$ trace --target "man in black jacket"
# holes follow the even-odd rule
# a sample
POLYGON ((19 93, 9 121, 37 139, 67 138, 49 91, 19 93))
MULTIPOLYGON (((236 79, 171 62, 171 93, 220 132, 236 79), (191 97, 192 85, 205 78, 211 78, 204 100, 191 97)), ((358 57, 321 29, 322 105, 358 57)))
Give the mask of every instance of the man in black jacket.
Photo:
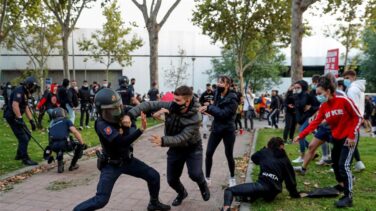
POLYGON ((272 201, 278 194, 282 192, 282 183, 285 182, 287 190, 289 191, 291 197, 296 198, 301 198, 296 188, 296 182, 294 170, 286 153, 284 150, 283 140, 278 137, 272 137, 268 143, 266 148, 264 148, 255 153, 250 157, 253 163, 260 166, 260 171, 257 182, 237 185, 226 189, 224 195, 224 205, 223 210, 229 210, 234 196, 245 196, 250 197, 252 202, 258 198, 263 198, 267 201, 272 201))
POLYGON ((210 194, 202 169, 203 155, 202 142, 199 130, 202 117, 197 111, 200 105, 196 98, 193 97, 193 93, 190 87, 186 86, 181 86, 176 89, 174 93, 174 102, 160 102, 154 101, 144 102, 130 110, 129 115, 134 118, 139 115, 142 111, 146 113, 150 111, 154 111, 159 110, 153 116, 157 118, 163 114, 165 114, 165 136, 152 136, 151 140, 156 146, 169 147, 167 154, 167 177, 168 183, 178 194, 172 204, 174 206, 179 206, 188 194, 180 180, 184 165, 186 163, 188 169, 188 173, 191 179, 197 183, 201 192, 202 196, 205 201, 209 200, 210 194))
POLYGON ((279 114, 280 104, 280 100, 278 96, 278 91, 276 90, 272 90, 272 95, 271 100, 270 111, 268 115, 268 123, 272 128, 273 126, 278 129, 277 120, 277 118, 279 114))
POLYGON ((88 83, 85 79, 83 82, 83 86, 81 87, 79 91, 80 107, 81 114, 80 121, 80 125, 79 129, 82 130, 83 128, 83 122, 86 115, 86 119, 85 124, 86 128, 90 128, 89 125, 89 119, 90 101, 90 91, 88 83))

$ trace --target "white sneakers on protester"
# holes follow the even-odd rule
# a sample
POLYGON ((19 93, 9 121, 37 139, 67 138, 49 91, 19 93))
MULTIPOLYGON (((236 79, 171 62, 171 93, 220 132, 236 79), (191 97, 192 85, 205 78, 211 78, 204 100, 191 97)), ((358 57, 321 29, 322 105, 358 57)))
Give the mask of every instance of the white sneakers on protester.
POLYGON ((357 161, 354 167, 354 171, 357 172, 359 172, 365 169, 366 168, 363 162, 361 161, 357 161))
POLYGON ((303 158, 299 156, 299 157, 291 162, 295 163, 303 163, 304 159, 303 158))
POLYGON ((229 180, 229 187, 232 187, 236 185, 236 179, 234 177, 230 177, 229 180))

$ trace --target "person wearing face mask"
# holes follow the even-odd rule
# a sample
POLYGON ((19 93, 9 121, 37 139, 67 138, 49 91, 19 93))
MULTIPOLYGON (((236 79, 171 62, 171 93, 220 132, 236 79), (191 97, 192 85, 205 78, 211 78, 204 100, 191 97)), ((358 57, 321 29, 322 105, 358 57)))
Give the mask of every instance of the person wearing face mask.
MULTIPOLYGON (((211 84, 209 83, 207 84, 206 85, 206 91, 203 93, 202 94, 199 100, 200 104, 203 106, 212 104, 214 99, 214 93, 212 90, 211 84)), ((203 115, 203 120, 202 124, 203 128, 203 138, 206 139, 207 139, 207 134, 208 136, 209 132, 207 125, 209 124, 210 119, 210 115, 204 114, 203 115)))
POLYGON ((232 83, 232 79, 227 76, 220 76, 218 80, 217 86, 217 90, 215 94, 214 102, 212 105, 204 106, 200 107, 199 111, 202 113, 206 113, 212 115, 214 118, 212 125, 212 130, 209 138, 207 147, 205 164, 206 170, 206 179, 210 185, 211 179, 210 181, 212 162, 213 156, 217 147, 222 140, 224 144, 225 148, 225 152, 227 160, 230 173, 229 184, 230 187, 236 185, 235 174, 235 162, 233 156, 233 151, 236 137, 235 132, 235 121, 236 113, 238 106, 238 97, 235 92, 229 91, 232 83))
POLYGON ((85 116, 86 118, 85 124, 86 128, 90 128, 89 124, 89 120, 90 102, 90 91, 88 83, 85 79, 82 86, 79 90, 78 97, 79 95, 80 103, 80 108, 81 114, 80 121, 80 125, 79 129, 82 130, 83 130, 83 124, 85 116))
MULTIPOLYGON (((355 71, 351 70, 349 70, 344 72, 343 76, 344 80, 344 84, 347 88, 346 93, 348 98, 350 98, 358 108, 361 115, 364 116, 365 102, 365 89, 366 81, 364 80, 357 80, 357 76, 355 71)), ((356 163, 354 167, 356 172, 357 171, 361 171, 365 169, 366 168, 364 164, 361 160, 360 155, 358 149, 356 149, 354 156, 357 162, 356 163)))
POLYGON ((198 111, 200 105, 197 99, 193 95, 192 89, 187 86, 179 86, 174 92, 174 98, 173 102, 152 101, 144 102, 130 110, 128 114, 133 118, 137 117, 142 112, 158 111, 152 116, 159 119, 164 113, 165 117, 165 135, 161 137, 154 134, 149 140, 157 146, 164 147, 169 147, 167 154, 167 177, 168 183, 178 194, 171 204, 178 207, 188 195, 188 194, 180 179, 185 164, 187 165, 188 175, 193 181, 197 183, 204 201, 210 200, 210 193, 202 170, 203 152, 201 136, 199 130, 202 118, 201 114, 198 111))
POLYGON ((49 120, 51 121, 52 118, 51 115, 53 109, 59 107, 59 102, 58 102, 56 94, 57 94, 58 86, 56 83, 52 83, 50 87, 50 92, 45 96, 47 97, 43 97, 39 103, 38 102, 37 109, 41 110, 39 109, 43 106, 45 106, 45 111, 46 109, 48 116, 49 114, 49 120))
POLYGON ((294 135, 296 127, 296 116, 295 112, 293 91, 294 85, 291 85, 288 89, 287 93, 286 94, 284 103, 285 111, 285 125, 283 134, 283 138, 285 143, 291 143, 294 137, 294 135))
POLYGON ((353 191, 352 193, 353 185, 353 180, 350 167, 353 155, 359 139, 359 127, 362 121, 362 117, 357 107, 351 99, 341 96, 337 96, 335 93, 336 88, 331 79, 325 76, 320 78, 317 88, 317 100, 322 103, 316 117, 294 140, 294 143, 304 138, 311 133, 324 121, 328 124, 331 130, 332 140, 333 140, 332 159, 334 172, 338 183, 335 187, 337 190, 344 192, 344 196, 338 200, 335 204, 338 207, 352 207, 353 191))
POLYGON ((98 161, 98 169, 101 171, 96 194, 95 196, 77 205, 73 210, 76 211, 83 211, 96 210, 104 207, 109 201, 114 184, 121 174, 125 174, 145 180, 148 184, 150 199, 147 210, 159 210, 161 211, 170 210, 170 206, 163 204, 159 201, 160 179, 159 173, 154 169, 133 156, 133 152, 132 143, 140 137, 147 126, 145 114, 141 114, 141 124, 142 128, 133 130, 130 133, 126 128, 131 126, 129 119, 125 118, 123 112, 123 107, 121 98, 118 93, 111 89, 107 88, 102 88, 95 96, 94 102, 99 116, 95 123, 95 130, 99 138, 103 151, 96 153, 100 155, 98 161))
MULTIPOLYGON (((305 80, 300 80, 295 83, 293 88, 294 104, 296 119, 296 120, 299 125, 299 130, 300 132, 304 130, 307 126, 310 117, 313 116, 318 109, 318 105, 315 105, 316 99, 313 99, 313 95, 312 97, 308 92, 308 84, 305 80)), ((305 139, 301 139, 299 143, 301 155, 296 159, 291 162, 296 163, 302 163, 304 160, 305 152, 309 145, 309 142, 305 139)))
POLYGON ((122 102, 124 106, 134 105, 138 105, 139 103, 139 102, 136 97, 134 92, 133 85, 132 88, 129 84, 129 80, 127 76, 123 76, 118 79, 119 87, 116 91, 121 97, 122 98, 122 102))

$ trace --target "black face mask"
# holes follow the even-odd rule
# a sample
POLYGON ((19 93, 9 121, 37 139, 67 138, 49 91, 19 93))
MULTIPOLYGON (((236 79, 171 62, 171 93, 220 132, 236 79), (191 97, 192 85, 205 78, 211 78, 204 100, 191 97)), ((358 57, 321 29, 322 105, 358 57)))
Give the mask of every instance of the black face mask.
POLYGON ((217 89, 219 93, 223 93, 225 91, 225 87, 222 87, 218 86, 217 89))
POLYGON ((174 113, 181 113, 183 109, 184 110, 186 108, 185 104, 179 105, 178 103, 174 102, 172 102, 170 109, 171 112, 174 113))

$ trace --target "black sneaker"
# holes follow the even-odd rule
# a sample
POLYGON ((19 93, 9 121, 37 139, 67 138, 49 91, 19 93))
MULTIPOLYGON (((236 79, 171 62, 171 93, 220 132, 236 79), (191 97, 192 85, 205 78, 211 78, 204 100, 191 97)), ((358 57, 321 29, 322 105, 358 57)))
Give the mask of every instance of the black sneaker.
POLYGON ((204 184, 199 186, 202 197, 204 201, 208 201, 210 198, 210 191, 206 182, 204 184))
POLYGON ((155 210, 162 211, 166 211, 171 209, 172 208, 168 205, 161 203, 159 200, 155 202, 150 201, 152 202, 149 202, 147 209, 149 211, 157 211, 155 210))
POLYGON ((178 194, 178 195, 172 203, 172 206, 179 206, 182 202, 188 195, 188 193, 186 191, 185 189, 183 194, 178 194))
POLYGON ((352 198, 351 198, 348 196, 344 196, 340 198, 335 204, 337 208, 339 208, 352 207, 353 203, 352 205, 352 198))
POLYGON ((58 168, 57 172, 59 173, 63 173, 64 171, 64 162, 62 161, 58 161, 58 168))
POLYGON ((30 159, 25 159, 21 161, 23 162, 22 163, 25 165, 31 166, 36 165, 38 165, 38 163, 34 161, 33 161, 30 159))
POLYGON ((73 166, 72 165, 69 167, 69 171, 73 171, 79 168, 79 165, 77 164, 73 166))

